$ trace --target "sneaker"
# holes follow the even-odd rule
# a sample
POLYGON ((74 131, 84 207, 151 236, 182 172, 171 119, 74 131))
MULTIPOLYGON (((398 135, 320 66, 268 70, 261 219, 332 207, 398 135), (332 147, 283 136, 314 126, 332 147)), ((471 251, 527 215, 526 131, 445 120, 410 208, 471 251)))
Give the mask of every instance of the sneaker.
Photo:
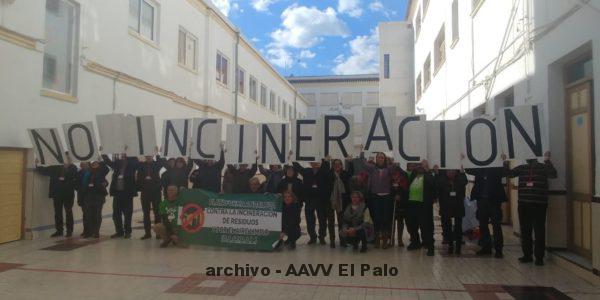
POLYGON ((533 262, 533 258, 530 256, 525 256, 518 258, 518 261, 521 263, 529 263, 533 262))
POLYGON ((111 239, 119 238, 123 237, 123 233, 116 233, 110 236, 111 239))
POLYGON ((308 242, 307 243, 308 245, 312 245, 316 243, 316 238, 310 238, 308 242))
POLYGON ((63 232, 57 231, 55 233, 50 236, 53 237, 61 237, 63 236, 63 232))
POLYGON ((535 265, 538 266, 543 266, 544 264, 544 260, 542 259, 536 258, 535 261, 535 265))
POLYGON ((501 251, 496 251, 494 257, 500 259, 504 257, 503 252, 501 251))
POLYGON ((151 234, 147 233, 139 239, 144 240, 149 239, 151 238, 151 234))
POLYGON ((126 233, 122 236, 126 239, 127 239, 131 238, 131 233, 126 233))

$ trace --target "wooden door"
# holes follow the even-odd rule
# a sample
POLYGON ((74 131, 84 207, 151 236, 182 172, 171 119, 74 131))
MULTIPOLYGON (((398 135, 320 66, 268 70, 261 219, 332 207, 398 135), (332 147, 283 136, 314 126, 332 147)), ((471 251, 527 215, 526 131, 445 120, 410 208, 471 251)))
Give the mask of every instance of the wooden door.
POLYGON ((21 239, 22 234, 23 208, 24 165, 24 150, 0 149, 0 239, 0 243, 4 243, 21 239))
POLYGON ((568 88, 566 94, 567 146, 567 189, 569 205, 569 223, 570 227, 569 246, 572 250, 586 257, 591 259, 591 202, 593 194, 593 129, 592 84, 590 80, 568 88))

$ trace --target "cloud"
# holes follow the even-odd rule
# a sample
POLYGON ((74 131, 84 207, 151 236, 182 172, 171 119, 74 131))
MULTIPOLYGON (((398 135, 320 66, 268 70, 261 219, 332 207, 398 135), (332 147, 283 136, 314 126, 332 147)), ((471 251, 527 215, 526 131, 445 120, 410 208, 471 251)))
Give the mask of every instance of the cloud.
POLYGON ((350 49, 350 54, 348 56, 341 54, 336 57, 334 61, 336 65, 332 70, 335 74, 340 75, 379 73, 379 38, 378 29, 372 30, 370 35, 357 36, 347 44, 350 49))
POLYGON ((374 1, 369 4, 369 9, 374 12, 378 12, 384 10, 384 7, 381 1, 374 1))
POLYGON ((360 0, 339 0, 338 5, 338 11, 339 13, 348 15, 352 17, 356 18, 360 17, 363 13, 363 8, 362 10, 360 0))
POLYGON ((290 52, 283 48, 271 47, 266 50, 265 52, 267 60, 277 67, 284 68, 293 66, 294 62, 293 56, 290 52))
POLYGON ((230 11, 235 11, 240 9, 239 4, 234 1, 236 0, 211 0, 217 9, 226 16, 229 16, 230 11))
POLYGON ((333 36, 346 36, 350 33, 345 23, 339 19, 335 10, 331 7, 321 10, 315 7, 298 6, 297 4, 293 4, 282 12, 281 16, 282 22, 280 28, 271 33, 271 37, 273 40, 272 47, 284 48, 287 47, 307 49, 312 47, 322 41, 324 37, 333 36))
POLYGON ((265 12, 269 11, 269 6, 273 4, 279 0, 252 0, 252 5, 256 11, 265 12))
POLYGON ((299 58, 302 59, 311 59, 315 57, 316 55, 315 53, 309 50, 302 50, 299 55, 299 58))

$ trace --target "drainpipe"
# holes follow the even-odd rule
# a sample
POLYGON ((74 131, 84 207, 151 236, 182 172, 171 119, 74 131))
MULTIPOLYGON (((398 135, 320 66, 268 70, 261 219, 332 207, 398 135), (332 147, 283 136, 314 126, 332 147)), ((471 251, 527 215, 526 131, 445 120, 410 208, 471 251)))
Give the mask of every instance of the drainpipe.
POLYGON ((289 119, 297 119, 297 100, 298 94, 297 90, 294 90, 294 107, 293 114, 294 112, 293 118, 289 117, 291 118, 289 119))
POLYGON ((239 65, 238 61, 239 57, 239 50, 240 34, 239 30, 235 30, 236 38, 236 42, 234 52, 234 65, 235 67, 234 74, 234 123, 237 124, 238 122, 238 104, 239 90, 238 92, 239 86, 239 65))

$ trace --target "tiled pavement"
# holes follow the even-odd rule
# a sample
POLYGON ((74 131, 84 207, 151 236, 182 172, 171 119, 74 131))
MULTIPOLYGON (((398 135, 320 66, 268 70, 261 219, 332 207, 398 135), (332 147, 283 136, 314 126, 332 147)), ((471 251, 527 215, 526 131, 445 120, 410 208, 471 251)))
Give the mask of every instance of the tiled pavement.
MULTIPOLYGON (((436 257, 427 257, 423 251, 410 252, 403 248, 380 250, 372 249, 366 254, 355 253, 350 249, 331 249, 327 246, 307 246, 303 235, 296 251, 285 251, 272 253, 240 251, 200 247, 160 249, 157 239, 140 241, 143 230, 135 230, 133 239, 112 240, 104 238, 98 241, 76 239, 44 239, 16 242, 0 245, 0 299, 211 299, 484 299, 600 299, 600 288, 559 267, 550 260, 542 267, 519 264, 516 259, 520 254, 518 242, 507 229, 505 259, 483 258, 473 255, 477 247, 471 244, 465 245, 465 254, 459 257, 445 255, 443 246, 437 245, 436 257), (271 268, 270 276, 238 277, 209 277, 205 275, 207 267, 232 266, 236 264, 271 268), (397 276, 378 277, 371 274, 344 277, 336 273, 340 264, 369 264, 373 267, 380 266, 397 267, 397 276), (332 276, 306 277, 284 276, 289 264, 298 267, 308 264, 334 264, 332 276)), ((110 235, 110 222, 104 222, 104 235, 110 235)), ((142 219, 139 214, 133 219, 142 219)))

